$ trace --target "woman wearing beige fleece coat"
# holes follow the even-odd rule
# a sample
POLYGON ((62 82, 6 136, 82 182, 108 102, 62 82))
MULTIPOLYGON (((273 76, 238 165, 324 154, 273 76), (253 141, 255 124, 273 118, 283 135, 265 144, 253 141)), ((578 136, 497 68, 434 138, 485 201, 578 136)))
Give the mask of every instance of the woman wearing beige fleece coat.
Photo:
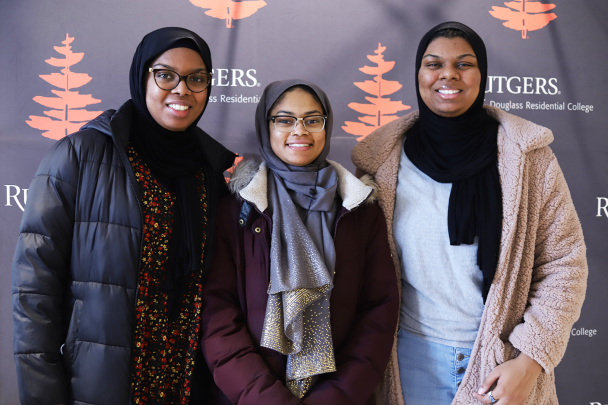
MULTIPOLYGON (((579 317, 586 289, 587 267, 582 230, 565 180, 554 154, 548 146, 554 139, 550 130, 495 108, 484 106, 488 116, 498 122, 497 141, 497 164, 502 195, 502 221, 496 270, 489 289, 466 370, 451 404, 476 404, 483 403, 545 405, 558 403, 555 387, 554 370, 564 354, 572 325, 579 317), (540 365, 538 372, 532 372, 530 387, 508 398, 506 392, 514 393, 524 385, 526 376, 513 387, 508 387, 507 374, 501 374, 499 366, 524 357, 540 365), (496 397, 487 396, 491 387, 496 397), (499 386, 490 387, 495 380, 499 386), (503 383, 502 393, 497 388, 503 383)), ((394 235, 394 217, 400 166, 406 135, 419 120, 419 112, 415 111, 378 129, 356 145, 352 152, 352 160, 359 174, 367 173, 374 176, 379 186, 378 201, 385 214, 392 256, 397 270, 398 285, 401 296, 402 280, 401 263, 394 235)), ((400 375, 395 337, 392 355, 383 381, 376 391, 378 404, 404 404, 401 380, 410 376, 400 375)), ((432 62, 445 67, 453 77, 439 77, 437 83, 451 83, 446 88, 466 89, 466 73, 457 66, 452 68, 448 60, 432 62)), ((425 84, 421 79, 420 92, 425 84)), ((419 80, 424 69, 420 67, 419 80)), ((529 375, 531 368, 524 371, 529 375)))

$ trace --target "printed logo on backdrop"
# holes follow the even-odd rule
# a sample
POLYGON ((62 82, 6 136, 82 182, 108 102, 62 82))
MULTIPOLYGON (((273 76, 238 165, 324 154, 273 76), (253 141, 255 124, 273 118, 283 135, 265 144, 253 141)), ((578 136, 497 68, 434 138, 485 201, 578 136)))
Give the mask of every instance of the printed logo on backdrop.
POLYGON ((191 3, 196 6, 205 9, 209 9, 204 13, 209 16, 220 19, 226 19, 226 28, 234 28, 233 21, 236 20, 248 17, 254 14, 261 8, 267 5, 263 0, 236 1, 228 0, 190 0, 191 3))
POLYGON ((503 3, 508 7, 501 7, 493 6, 489 13, 495 18, 506 21, 502 24, 506 27, 514 30, 521 31, 522 39, 528 39, 528 32, 538 30, 548 25, 553 20, 557 18, 555 13, 546 13, 557 6, 553 4, 544 4, 538 1, 520 0, 503 3))
MULTIPOLYGON (((488 76, 487 87, 485 91, 486 94, 503 94, 543 96, 557 96, 562 94, 558 87, 558 78, 506 76, 488 76)), ((594 106, 578 101, 574 102, 562 101, 554 101, 550 99, 541 100, 535 99, 521 102, 505 101, 498 102, 493 100, 486 100, 486 104, 500 108, 506 111, 526 109, 533 110, 557 110, 589 113, 594 111, 594 106)))
POLYGON ((604 216, 608 219, 608 198, 604 197, 597 197, 597 213, 596 217, 600 217, 604 216))
MULTIPOLYGON (((212 86, 217 87, 242 88, 257 88, 261 86, 256 77, 257 72, 256 69, 240 69, 234 68, 230 69, 224 68, 211 69, 213 74, 212 81, 212 86)), ((209 97, 209 103, 217 103, 215 102, 228 103, 257 104, 261 97, 257 95, 250 96, 242 94, 234 95, 228 95, 224 94, 216 95, 215 94, 209 97)))
POLYGON ((598 335, 598 333, 597 329, 589 329, 582 327, 578 327, 580 328, 573 328, 571 331, 571 336, 584 337, 590 337, 590 338, 594 337, 598 335))
POLYGON ((374 51, 375 55, 367 55, 367 58, 377 66, 364 66, 358 70, 368 75, 373 76, 373 80, 366 80, 362 82, 354 82, 354 85, 365 92, 371 95, 364 97, 370 104, 357 103, 353 102, 348 104, 348 107, 366 116, 358 117, 360 122, 356 122, 346 121, 342 129, 351 135, 358 136, 357 141, 360 141, 376 129, 399 118, 395 113, 410 109, 411 107, 403 104, 402 101, 394 101, 385 96, 391 95, 401 89, 402 85, 397 81, 391 81, 383 79, 382 75, 394 69, 395 61, 385 61, 383 53, 387 49, 379 43, 378 48, 374 51))
POLYGON ((30 115, 26 123, 32 127, 43 131, 42 136, 57 140, 77 131, 85 123, 98 116, 103 111, 88 111, 83 107, 101 102, 101 100, 93 98, 90 94, 81 94, 73 89, 83 86, 93 79, 88 74, 72 72, 70 68, 83 59, 85 53, 73 53, 70 45, 75 38, 66 33, 66 39, 62 42, 63 46, 54 46, 55 50, 65 58, 52 57, 44 61, 50 65, 62 68, 60 73, 53 73, 39 76, 44 80, 61 90, 54 89, 50 90, 58 97, 37 96, 32 99, 45 107, 53 109, 48 111, 43 111, 46 117, 30 115))
POLYGON ((23 212, 27 201, 27 197, 28 189, 23 189, 16 185, 4 185, 6 193, 6 201, 5 206, 14 206, 19 207, 23 212))

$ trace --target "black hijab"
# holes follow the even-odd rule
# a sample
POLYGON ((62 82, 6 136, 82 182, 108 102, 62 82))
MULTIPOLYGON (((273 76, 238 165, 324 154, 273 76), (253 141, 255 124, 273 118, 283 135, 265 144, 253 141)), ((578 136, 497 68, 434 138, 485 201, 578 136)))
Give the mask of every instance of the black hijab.
POLYGON ((478 239, 477 263, 483 274, 483 284, 482 295, 485 303, 497 266, 501 234, 502 216, 502 194, 497 164, 498 154, 497 139, 498 123, 489 116, 483 106, 484 96, 487 78, 487 59, 485 46, 481 38, 471 29, 462 23, 448 22, 436 26, 426 33, 420 42, 416 57, 416 90, 420 113, 419 122, 408 132, 404 146, 405 153, 416 167, 434 180, 441 183, 453 183, 449 200, 448 217, 448 230, 451 245, 473 244, 476 235, 478 239), (479 94, 470 108, 460 116, 451 118, 442 117, 431 111, 422 99, 419 89, 418 75, 425 52, 434 35, 439 31, 445 29, 454 29, 466 34, 467 40, 476 55, 481 76, 479 94))
MULTIPOLYGON (((202 218, 196 179, 196 175, 203 165, 203 153, 197 138, 198 125, 202 112, 185 131, 173 131, 163 128, 149 113, 146 103, 146 86, 151 62, 167 50, 182 47, 192 49, 200 54, 208 72, 212 69, 211 55, 207 43, 195 33, 184 28, 166 27, 147 34, 138 45, 131 65, 129 82, 132 101, 135 107, 135 116, 130 141, 135 149, 156 176, 171 189, 176 191, 176 201, 172 234, 169 250, 168 269, 166 277, 165 289, 170 298, 169 303, 170 312, 178 300, 183 286, 184 277, 201 268, 202 252, 202 218)), ((204 111, 208 103, 211 87, 207 88, 207 98, 204 111)))

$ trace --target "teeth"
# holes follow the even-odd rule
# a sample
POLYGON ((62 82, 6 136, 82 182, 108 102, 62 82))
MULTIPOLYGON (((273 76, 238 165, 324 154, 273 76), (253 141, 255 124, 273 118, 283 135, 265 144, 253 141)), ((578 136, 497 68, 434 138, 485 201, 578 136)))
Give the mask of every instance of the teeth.
POLYGON ((173 109, 178 111, 182 111, 186 110, 190 108, 189 106, 174 104, 169 104, 169 107, 173 109))
POLYGON ((453 90, 441 89, 437 91, 442 94, 455 94, 460 92, 460 90, 453 90))
POLYGON ((311 146, 311 144, 288 144, 288 146, 295 147, 304 147, 311 146))

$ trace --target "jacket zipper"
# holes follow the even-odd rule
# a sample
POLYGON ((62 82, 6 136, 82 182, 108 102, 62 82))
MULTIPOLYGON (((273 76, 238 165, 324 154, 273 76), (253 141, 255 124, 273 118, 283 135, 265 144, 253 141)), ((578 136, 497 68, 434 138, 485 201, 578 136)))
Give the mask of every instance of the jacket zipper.
POLYGON ((132 392, 131 388, 132 384, 132 374, 133 370, 131 369, 133 361, 134 349, 134 345, 136 314, 137 303, 139 291, 139 279, 141 267, 142 251, 144 231, 144 221, 142 207, 131 179, 130 178, 131 187, 136 195, 136 199, 137 201, 140 214, 141 228, 141 234, 139 247, 138 262, 136 274, 136 284, 134 297, 133 312, 133 324, 131 336, 131 345, 130 364, 129 366, 130 372, 128 388, 129 390, 129 396, 128 403, 131 404, 132 402, 132 392))
MULTIPOLYGON (((142 206, 134 178, 133 170, 129 162, 126 152, 122 149, 120 145, 117 145, 116 139, 112 136, 115 146, 123 162, 123 165, 128 177, 131 188, 134 193, 138 206, 140 218, 141 229, 141 233, 139 247, 138 259, 136 271, 136 283, 133 307, 133 319, 135 323, 135 316, 139 291, 139 279, 141 267, 142 250, 144 233, 144 222, 142 206)), ((132 371, 131 369, 133 360, 135 329, 135 324, 133 324, 131 335, 131 351, 129 367, 130 371, 128 387, 129 391, 128 399, 128 403, 132 404, 132 392, 131 388, 132 384, 132 371)))

